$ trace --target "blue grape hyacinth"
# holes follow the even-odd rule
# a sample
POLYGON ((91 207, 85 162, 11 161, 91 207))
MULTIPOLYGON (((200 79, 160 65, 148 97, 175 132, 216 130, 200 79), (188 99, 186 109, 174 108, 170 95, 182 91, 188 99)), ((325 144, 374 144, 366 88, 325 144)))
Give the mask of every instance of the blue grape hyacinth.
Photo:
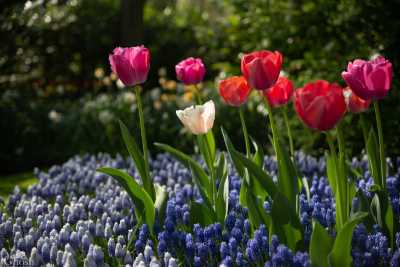
MULTIPOLYGON (((229 210, 225 221, 208 225, 192 224, 190 201, 203 201, 198 188, 193 184, 190 171, 167 154, 159 154, 149 163, 155 183, 166 186, 169 195, 164 221, 156 221, 154 239, 147 224, 138 224, 130 198, 113 179, 96 171, 98 167, 107 166, 123 169, 139 180, 133 162, 118 155, 114 158, 106 154, 76 156, 61 165, 53 166, 46 172, 35 169, 39 181, 24 193, 16 187, 5 204, 0 199, 0 266, 11 263, 25 263, 31 266, 44 266, 48 264, 55 266, 149 266, 153 267, 200 266, 311 266, 308 246, 312 231, 312 221, 317 220, 334 237, 335 213, 335 201, 325 173, 326 164, 323 158, 315 158, 299 152, 295 156, 296 163, 309 185, 309 196, 303 188, 299 196, 299 207, 300 219, 305 235, 304 250, 293 251, 279 241, 277 237, 270 234, 266 226, 260 225, 253 229, 249 219, 248 210, 240 205, 241 179, 229 163, 229 210)), ((352 253, 354 266, 400 266, 400 233, 396 234, 395 246, 392 250, 388 237, 377 225, 370 229, 360 223, 353 232, 352 253)), ((357 190, 367 198, 372 196, 369 189, 373 184, 365 159, 353 159, 351 164, 364 174, 356 182, 357 190)), ((387 188, 396 218, 400 215, 400 167, 397 172, 387 179, 387 188)), ((277 166, 274 158, 265 156, 264 167, 272 176, 276 176, 277 166)), ((272 199, 267 198, 263 206, 267 213, 271 212, 272 199)))

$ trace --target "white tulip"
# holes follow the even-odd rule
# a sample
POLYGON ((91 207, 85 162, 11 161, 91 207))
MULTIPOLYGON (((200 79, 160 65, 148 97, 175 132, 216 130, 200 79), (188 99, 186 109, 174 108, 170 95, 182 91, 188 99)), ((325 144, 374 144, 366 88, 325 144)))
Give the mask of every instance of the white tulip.
POLYGON ((196 135, 203 134, 207 133, 213 126, 214 121, 215 117, 215 107, 214 102, 211 100, 202 105, 198 105, 189 107, 183 110, 177 110, 176 113, 178 117, 185 127, 191 132, 196 135))

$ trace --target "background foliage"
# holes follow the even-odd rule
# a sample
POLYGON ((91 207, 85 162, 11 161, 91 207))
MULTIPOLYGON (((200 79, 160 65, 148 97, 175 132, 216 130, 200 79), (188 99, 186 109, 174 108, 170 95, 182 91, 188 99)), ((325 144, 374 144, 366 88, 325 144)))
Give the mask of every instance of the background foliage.
MULTIPOLYGON (((298 87, 311 80, 324 79, 344 85, 340 75, 349 60, 356 58, 368 58, 378 53, 387 56, 394 64, 394 84, 389 96, 382 103, 387 150, 391 155, 400 153, 398 73, 400 60, 400 22, 395 11, 400 9, 400 1, 324 0, 253 0, 168 0, 162 1, 146 0, 143 9, 143 38, 137 41, 146 44, 152 52, 152 66, 149 80, 146 84, 146 109, 151 140, 165 142, 190 152, 191 146, 174 114, 177 105, 182 107, 190 104, 191 96, 189 90, 174 82, 174 64, 187 56, 199 56, 203 58, 207 67, 207 82, 203 93, 218 99, 215 81, 231 74, 240 74, 240 53, 258 49, 280 50, 284 55, 284 70, 298 87)), ((1 164, 0 172, 13 172, 62 161, 76 153, 106 151, 114 153, 124 151, 117 130, 116 118, 121 118, 134 130, 135 107, 131 96, 119 88, 109 69, 107 55, 113 48, 121 43, 121 2, 128 0, 105 0, 93 1, 73 0, 6 1, 0 4, 0 32, 3 44, 0 48, 0 138, 2 142, 0 153, 1 164)), ((305 129, 293 114, 291 122, 295 129, 297 148, 321 152, 323 136, 305 129)), ((268 139, 258 125, 266 125, 259 99, 255 96, 248 105, 247 116, 251 134, 267 145, 268 139)), ((235 109, 218 104, 220 110, 217 117, 216 132, 222 122, 218 118, 224 118, 223 123, 236 143, 241 143, 241 134, 235 109)), ((357 118, 347 116, 347 136, 355 150, 359 151, 362 146, 361 134, 356 126, 357 118)))

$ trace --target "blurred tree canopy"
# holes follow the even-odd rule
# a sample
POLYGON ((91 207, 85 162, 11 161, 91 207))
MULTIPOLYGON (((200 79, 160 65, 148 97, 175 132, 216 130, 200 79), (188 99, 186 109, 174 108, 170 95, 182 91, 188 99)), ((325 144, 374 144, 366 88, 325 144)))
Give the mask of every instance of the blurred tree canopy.
MULTIPOLYGON (((101 0, 94 1, 81 0, 22 0, 0 2, 0 32, 2 39, 0 50, 0 140, 6 144, 0 151, 0 158, 11 164, 17 165, 15 158, 24 159, 24 154, 19 152, 18 147, 25 147, 32 157, 46 145, 46 137, 40 145, 28 144, 36 135, 48 136, 47 113, 56 106, 68 113, 67 106, 85 97, 117 92, 115 78, 110 75, 108 55, 114 47, 143 43, 150 48, 152 55, 152 65, 148 81, 145 85, 147 90, 159 86, 159 71, 165 72, 166 77, 174 78, 174 64, 188 56, 203 57, 207 67, 207 80, 213 80, 227 75, 240 73, 240 57, 243 53, 258 49, 280 50, 284 56, 284 70, 298 87, 311 80, 324 79, 344 85, 340 74, 346 67, 347 62, 356 58, 367 58, 380 53, 393 62, 394 70, 393 89, 382 104, 388 153, 400 155, 400 143, 398 114, 400 113, 398 84, 400 57, 400 23, 397 12, 400 8, 400 0, 375 1, 371 0, 101 0), (34 110, 42 110, 40 114, 32 114, 34 110), (10 95, 14 102, 10 105, 10 95), (41 105, 41 109, 34 108, 41 105)), ((297 141, 304 149, 321 146, 321 135, 310 131, 304 135, 304 128, 293 115, 292 125, 299 131, 297 141)), ((353 141, 361 140, 357 127, 349 130, 349 138, 353 141)), ((346 122, 355 126, 356 119, 350 116, 346 122)), ((77 152, 84 151, 87 147, 83 143, 77 152)), ((71 127, 76 124, 71 120, 71 127)))

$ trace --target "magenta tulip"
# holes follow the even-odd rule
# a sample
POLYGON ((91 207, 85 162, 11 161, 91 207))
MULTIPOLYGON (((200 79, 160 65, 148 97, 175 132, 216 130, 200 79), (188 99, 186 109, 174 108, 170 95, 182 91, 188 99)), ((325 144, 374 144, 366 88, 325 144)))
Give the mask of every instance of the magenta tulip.
POLYGON ((137 47, 122 48, 118 47, 113 50, 113 54, 109 54, 109 60, 112 70, 118 77, 122 81, 125 86, 132 86, 143 83, 146 81, 150 66, 150 53, 148 49, 143 46, 135 46, 137 47))
POLYGON ((352 90, 356 95, 364 100, 375 100, 384 98, 387 94, 391 86, 392 76, 392 64, 382 56, 380 56, 375 59, 368 61, 357 59, 352 62, 349 62, 347 69, 347 71, 342 72, 342 76, 346 83, 352 90))
POLYGON ((181 81, 186 85, 198 84, 198 83, 202 82, 205 74, 205 67, 201 59, 199 58, 195 58, 191 57, 182 61, 175 66, 176 73, 177 77, 177 79, 181 81))

